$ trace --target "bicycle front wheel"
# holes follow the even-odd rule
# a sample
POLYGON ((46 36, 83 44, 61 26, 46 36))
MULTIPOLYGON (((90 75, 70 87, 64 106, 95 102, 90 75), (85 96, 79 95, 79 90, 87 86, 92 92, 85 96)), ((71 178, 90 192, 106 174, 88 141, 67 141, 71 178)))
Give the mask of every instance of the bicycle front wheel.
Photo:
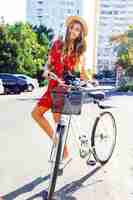
POLYGON ((62 137, 64 133, 64 126, 62 126, 60 125, 58 133, 59 138, 58 139, 58 143, 54 146, 56 146, 54 150, 54 157, 52 162, 51 163, 51 170, 50 174, 51 173, 49 185, 48 194, 48 198, 46 199, 51 200, 52 200, 53 195, 55 190, 57 178, 59 169, 60 161, 61 161, 62 147, 62 137))
POLYGON ((91 143, 91 145, 93 150, 94 158, 99 162, 102 164, 104 164, 108 162, 112 155, 115 147, 116 141, 116 137, 117 133, 116 124, 115 120, 112 114, 113 113, 107 112, 102 112, 99 117, 97 117, 92 130, 91 143))

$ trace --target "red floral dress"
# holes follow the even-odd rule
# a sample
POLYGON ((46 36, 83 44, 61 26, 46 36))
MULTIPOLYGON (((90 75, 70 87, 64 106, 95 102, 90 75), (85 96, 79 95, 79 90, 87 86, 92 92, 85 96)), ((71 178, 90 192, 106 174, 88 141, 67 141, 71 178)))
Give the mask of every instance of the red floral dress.
MULTIPOLYGON (((63 79, 64 67, 65 65, 65 70, 68 70, 73 71, 76 63, 76 58, 74 53, 67 55, 62 58, 62 57, 61 53, 63 44, 62 41, 58 40, 56 41, 55 41, 51 49, 49 54, 50 56, 51 63, 54 67, 54 72, 59 78, 63 79)), ((48 109, 52 107, 52 102, 51 93, 52 89, 54 89, 58 84, 59 83, 55 80, 50 80, 49 82, 47 91, 43 94, 38 103, 39 106, 42 106, 48 108, 48 109)))

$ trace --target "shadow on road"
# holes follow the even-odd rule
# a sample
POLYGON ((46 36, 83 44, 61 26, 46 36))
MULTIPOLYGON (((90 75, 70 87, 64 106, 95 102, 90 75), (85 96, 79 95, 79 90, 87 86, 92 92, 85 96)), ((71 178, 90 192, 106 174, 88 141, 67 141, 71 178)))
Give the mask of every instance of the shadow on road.
POLYGON ((95 168, 90 172, 83 177, 66 185, 56 192, 55 195, 56 196, 60 199, 63 200, 76 200, 76 198, 72 196, 72 194, 82 188, 87 187, 90 185, 97 184, 95 183, 102 182, 102 180, 98 180, 89 184, 85 186, 82 184, 86 181, 98 171, 103 167, 100 166, 98 166, 95 168))
MULTIPOLYGON (((82 188, 87 187, 90 185, 96 184, 100 182, 102 182, 102 180, 98 180, 91 183, 85 186, 83 184, 86 180, 92 176, 103 167, 100 166, 98 166, 96 167, 84 176, 81 178, 68 184, 64 186, 59 190, 55 192, 55 196, 54 199, 63 200, 76 200, 76 198, 72 196, 74 192, 75 192, 82 188)), ((26 200, 36 200, 36 198, 42 198, 42 200, 46 200, 47 192, 48 191, 44 190, 36 194, 29 198, 25 199, 26 200)))
MULTIPOLYGON (((19 195, 23 195, 21 194, 26 193, 32 191, 36 186, 49 179, 50 177, 50 175, 48 175, 44 177, 39 177, 32 181, 32 182, 25 185, 20 188, 19 188, 12 192, 3 196, 2 198, 5 200, 12 200, 19 196, 19 195)), ((43 192, 44 193, 43 191, 41 195, 43 196, 43 192)))

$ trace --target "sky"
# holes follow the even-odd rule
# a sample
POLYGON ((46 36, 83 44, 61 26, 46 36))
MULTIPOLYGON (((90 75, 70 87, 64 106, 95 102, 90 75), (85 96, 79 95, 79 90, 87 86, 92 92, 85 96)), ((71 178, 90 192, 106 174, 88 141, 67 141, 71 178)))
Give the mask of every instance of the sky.
POLYGON ((16 22, 17 21, 25 21, 25 4, 26 0, 0 0, 0 17, 3 16, 5 20, 5 22, 12 23, 16 22))

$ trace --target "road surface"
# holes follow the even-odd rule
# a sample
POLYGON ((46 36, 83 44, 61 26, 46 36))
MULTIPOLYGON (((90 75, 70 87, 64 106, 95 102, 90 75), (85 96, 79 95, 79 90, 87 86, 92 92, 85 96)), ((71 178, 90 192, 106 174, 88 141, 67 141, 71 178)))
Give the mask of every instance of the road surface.
MULTIPOLYGON (((48 161, 50 148, 51 144, 49 139, 33 120, 31 117, 31 112, 36 103, 37 99, 43 91, 38 90, 32 93, 28 93, 19 95, 7 96, 0 96, 0 174, 0 196, 7 200, 32 200, 30 199, 39 200, 45 199, 44 196, 46 189, 47 191, 49 176, 49 165, 48 161)), ((133 96, 124 95, 122 96, 112 96, 104 103, 117 106, 111 110, 116 119, 118 132, 117 137, 117 143, 114 154, 109 162, 103 168, 98 165, 94 166, 86 166, 86 160, 80 158, 78 154, 78 148, 74 136, 79 134, 79 128, 76 129, 69 140, 69 149, 71 153, 72 161, 64 171, 64 175, 59 178, 58 181, 55 195, 56 199, 67 200, 132 200, 133 196, 132 182, 133 176, 133 136, 132 132, 133 116, 133 108, 132 104, 133 100, 133 96)), ((83 109, 83 113, 81 117, 76 117, 81 127, 81 131, 86 132, 89 123, 91 127, 97 111, 94 106, 86 105, 83 109), (89 114, 89 119, 85 113, 86 109, 89 114)), ((52 125, 53 123, 51 113, 47 113, 47 117, 51 120, 52 125)))

